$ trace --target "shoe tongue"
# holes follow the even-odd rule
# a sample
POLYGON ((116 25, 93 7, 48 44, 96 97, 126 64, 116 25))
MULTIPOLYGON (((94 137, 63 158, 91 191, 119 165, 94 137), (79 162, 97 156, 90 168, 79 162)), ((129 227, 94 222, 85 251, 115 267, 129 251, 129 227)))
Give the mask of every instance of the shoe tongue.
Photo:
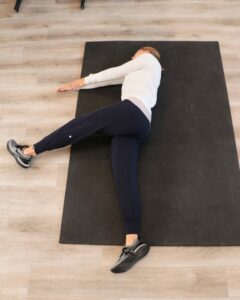
POLYGON ((20 149, 20 150, 24 150, 22 149, 27 148, 27 146, 23 145, 17 145, 16 147, 20 149))

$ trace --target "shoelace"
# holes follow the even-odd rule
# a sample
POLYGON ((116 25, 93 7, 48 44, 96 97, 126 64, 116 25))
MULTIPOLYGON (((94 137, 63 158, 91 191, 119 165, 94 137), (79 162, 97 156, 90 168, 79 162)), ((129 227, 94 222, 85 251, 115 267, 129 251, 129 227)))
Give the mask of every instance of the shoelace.
POLYGON ((134 254, 133 249, 127 247, 123 247, 122 252, 120 256, 124 255, 123 254, 123 253, 127 254, 131 253, 129 254, 135 255, 135 252, 134 254))

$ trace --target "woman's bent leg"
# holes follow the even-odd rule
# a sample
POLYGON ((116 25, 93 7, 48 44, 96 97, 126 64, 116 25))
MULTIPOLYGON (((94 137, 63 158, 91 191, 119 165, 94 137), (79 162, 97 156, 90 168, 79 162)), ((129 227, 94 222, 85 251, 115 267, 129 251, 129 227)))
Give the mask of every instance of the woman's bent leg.
POLYGON ((141 207, 140 198, 137 187, 137 163, 140 146, 139 141, 133 137, 129 136, 114 136, 111 141, 111 146, 112 166, 113 172, 117 195, 123 215, 125 224, 125 233, 128 234, 133 233, 140 234, 141 211, 141 207))
POLYGON ((149 123, 147 119, 140 110, 130 100, 125 100, 103 107, 87 114, 82 115, 75 118, 46 136, 41 140, 33 145, 33 146, 37 155, 42 152, 60 148, 75 143, 92 134, 98 132, 105 133, 111 135, 133 135, 142 136, 149 128, 149 123))

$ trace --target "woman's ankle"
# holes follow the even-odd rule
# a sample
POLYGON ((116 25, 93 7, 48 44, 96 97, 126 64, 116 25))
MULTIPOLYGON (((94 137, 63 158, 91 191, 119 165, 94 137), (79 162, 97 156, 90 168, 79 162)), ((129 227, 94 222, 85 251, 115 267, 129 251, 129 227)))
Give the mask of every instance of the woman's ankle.
POLYGON ((36 156, 37 155, 35 151, 33 146, 28 146, 30 147, 27 147, 22 150, 23 154, 30 156, 36 156))
POLYGON ((131 245, 138 239, 139 235, 137 234, 127 234, 126 236, 125 245, 127 246, 131 245))

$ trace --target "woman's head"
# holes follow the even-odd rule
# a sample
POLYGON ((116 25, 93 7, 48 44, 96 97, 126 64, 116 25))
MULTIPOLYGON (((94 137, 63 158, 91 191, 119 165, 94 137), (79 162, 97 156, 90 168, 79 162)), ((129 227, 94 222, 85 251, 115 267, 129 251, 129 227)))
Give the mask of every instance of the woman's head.
POLYGON ((160 60, 160 55, 159 51, 155 48, 154 47, 144 46, 146 47, 142 47, 138 50, 136 52, 132 58, 133 59, 145 53, 150 53, 154 56, 159 60, 160 60))

